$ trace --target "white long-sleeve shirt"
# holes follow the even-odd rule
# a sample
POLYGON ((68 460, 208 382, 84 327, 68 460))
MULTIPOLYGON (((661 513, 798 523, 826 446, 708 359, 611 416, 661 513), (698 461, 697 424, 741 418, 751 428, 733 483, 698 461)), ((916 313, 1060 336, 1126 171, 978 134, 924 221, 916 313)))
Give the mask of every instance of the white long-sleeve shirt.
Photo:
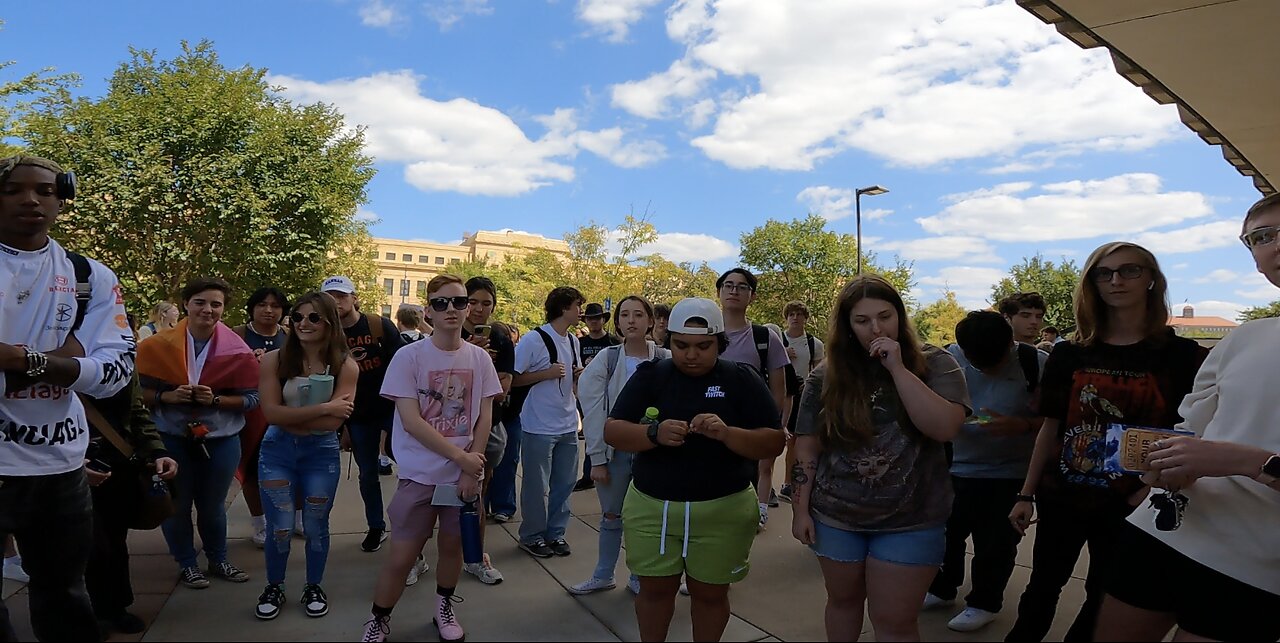
MULTIPOLYGON (((607 421, 609 411, 633 373, 628 366, 628 358, 625 354, 625 344, 603 349, 597 356, 601 359, 593 359, 578 380, 579 401, 584 413, 583 428, 587 452, 593 466, 605 465, 613 458, 614 448, 606 444, 604 437, 604 426, 607 421), (611 379, 608 372, 608 351, 619 351, 619 358, 611 379)), ((652 341, 648 341, 648 360, 671 358, 670 350, 659 347, 652 341)))
MULTIPOLYGON (((1201 478, 1182 492, 1190 499, 1180 529, 1167 532, 1154 529, 1154 511, 1145 502, 1128 520, 1184 555, 1227 576, 1280 596, 1280 493, 1250 478, 1234 476, 1219 478, 1201 478)), ((1191 430, 1204 439, 1249 445, 1280 454, 1280 436, 1275 401, 1276 386, 1280 379, 1280 362, 1274 355, 1280 347, 1280 319, 1255 320, 1236 329, 1212 350, 1197 374, 1192 392, 1185 397, 1178 412, 1185 420, 1178 428, 1191 430)))
MULTIPOLYGON (((95 397, 109 397, 130 383, 134 367, 134 339, 129 327, 118 280, 110 269, 90 259, 92 294, 81 328, 75 333, 86 355, 78 359, 81 374, 69 389, 45 383, 7 392, 8 377, 0 371, 0 391, 6 391, 0 402, 0 476, 32 476, 64 473, 81 467, 90 437, 83 406, 75 393, 80 392, 95 397)), ((50 352, 64 345, 70 335, 77 311, 75 270, 64 249, 51 239, 44 249, 33 252, 20 251, 0 244, 0 342, 31 348, 38 352, 50 352)))

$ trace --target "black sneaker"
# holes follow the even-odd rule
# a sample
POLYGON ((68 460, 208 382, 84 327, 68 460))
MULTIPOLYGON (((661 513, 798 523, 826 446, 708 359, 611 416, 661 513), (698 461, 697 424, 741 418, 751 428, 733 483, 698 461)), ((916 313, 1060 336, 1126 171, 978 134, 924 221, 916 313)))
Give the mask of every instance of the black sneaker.
POLYGON ((381 547, 383 542, 387 541, 388 535, 386 529, 374 528, 370 528, 361 545, 361 549, 365 552, 370 553, 378 551, 381 547))
POLYGON ((391 464, 389 462, 385 464, 379 464, 379 472, 380 476, 389 476, 393 473, 391 464))
POLYGON ((214 563, 209 566, 208 571, 209 575, 226 580, 230 582, 239 583, 247 582, 250 578, 248 574, 228 562, 224 561, 219 563, 214 563))
POLYGON ((572 553, 569 544, 562 538, 550 542, 547 546, 553 555, 563 557, 568 556, 572 553))
POLYGON ((531 555, 538 558, 549 558, 553 555, 553 551, 544 540, 539 539, 530 543, 521 542, 518 547, 531 555))
POLYGON ((210 587, 210 582, 203 572, 196 566, 182 568, 180 571, 180 581, 184 586, 194 589, 202 589, 210 587))
POLYGON ((117 614, 98 617, 99 623, 102 629, 117 632, 123 634, 136 634, 145 631, 146 625, 142 619, 135 615, 126 611, 122 610, 117 614))
POLYGON ((788 503, 793 503, 792 495, 793 489, 791 484, 783 484, 777 495, 779 499, 788 503))
POLYGON ((778 496, 772 488, 770 488, 767 504, 769 507, 774 508, 778 507, 780 503, 778 496))
POLYGON ((595 486, 595 482, 588 478, 584 479, 580 479, 575 485, 573 489, 574 492, 593 489, 595 486))
POLYGON ((259 598, 255 614, 259 620, 271 620, 275 618, 279 615, 286 600, 282 585, 276 584, 268 584, 259 598))
POLYGON ((309 584, 304 587, 303 595, 301 601, 305 608, 307 616, 315 618, 321 617, 327 614, 329 610, 327 595, 319 585, 313 584, 309 584))

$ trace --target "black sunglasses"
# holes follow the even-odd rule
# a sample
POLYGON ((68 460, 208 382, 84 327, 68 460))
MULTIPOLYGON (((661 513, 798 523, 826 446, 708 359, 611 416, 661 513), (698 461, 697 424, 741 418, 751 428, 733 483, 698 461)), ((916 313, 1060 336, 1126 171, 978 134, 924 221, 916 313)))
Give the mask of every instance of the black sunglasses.
POLYGON ((301 323, 304 319, 313 324, 318 324, 324 321, 322 316, 320 313, 313 311, 305 316, 298 312, 293 312, 290 316, 290 320, 295 324, 301 323))
POLYGON ((1138 264, 1129 263, 1121 265, 1118 269, 1112 269, 1104 267, 1095 267, 1091 272, 1092 279, 1096 282, 1102 283, 1111 281, 1114 275, 1118 273, 1123 279, 1130 280, 1139 278, 1146 272, 1146 267, 1138 264))
POLYGON ((451 302, 454 309, 459 311, 467 309, 470 304, 470 298, 467 296, 456 296, 454 297, 437 297, 429 299, 429 303, 432 309, 437 312, 442 312, 446 310, 451 302))

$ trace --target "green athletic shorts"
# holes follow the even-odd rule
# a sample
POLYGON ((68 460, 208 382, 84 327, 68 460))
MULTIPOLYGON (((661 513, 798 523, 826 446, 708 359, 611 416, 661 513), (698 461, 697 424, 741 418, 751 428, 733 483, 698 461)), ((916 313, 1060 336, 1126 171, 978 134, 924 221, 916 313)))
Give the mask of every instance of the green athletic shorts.
POLYGON ((759 515, 756 495, 751 486, 724 498, 698 502, 661 501, 640 492, 632 485, 629 489, 623 506, 623 525, 628 567, 633 574, 644 577, 667 577, 684 573, 695 580, 708 584, 723 585, 739 582, 745 578, 749 570, 749 554, 757 532, 759 515))

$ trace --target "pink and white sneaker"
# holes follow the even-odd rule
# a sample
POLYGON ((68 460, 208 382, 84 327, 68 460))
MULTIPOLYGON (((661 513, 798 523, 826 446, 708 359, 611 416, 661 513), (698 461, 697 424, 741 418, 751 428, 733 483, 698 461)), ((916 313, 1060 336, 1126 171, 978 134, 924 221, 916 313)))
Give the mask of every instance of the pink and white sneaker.
POLYGON ((382 643, 387 640, 390 633, 390 616, 383 616, 371 615, 370 619, 366 623, 361 643, 382 643))
POLYGON ((465 641, 465 634, 452 609, 452 604, 464 602, 462 597, 456 595, 448 597, 437 595, 437 610, 432 622, 438 627, 440 641, 465 641))

